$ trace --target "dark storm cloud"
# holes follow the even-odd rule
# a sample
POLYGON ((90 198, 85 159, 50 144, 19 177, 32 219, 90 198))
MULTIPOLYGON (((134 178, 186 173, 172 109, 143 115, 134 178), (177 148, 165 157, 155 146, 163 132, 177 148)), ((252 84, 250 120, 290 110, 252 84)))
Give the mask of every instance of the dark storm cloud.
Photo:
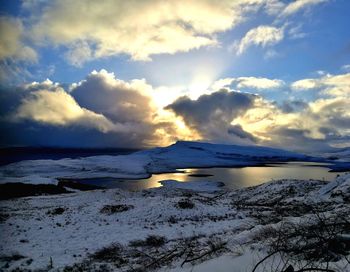
POLYGON ((140 140, 140 136, 133 134, 127 134, 110 132, 102 133, 98 130, 85 128, 74 126, 60 127, 46 124, 42 124, 32 121, 27 121, 15 123, 0 121, 0 146, 38 146, 69 147, 84 147, 88 148, 103 147, 127 147, 142 148, 143 144, 140 140))
POLYGON ((0 118, 2 119, 10 112, 16 109, 20 103, 21 99, 25 96, 25 93, 19 88, 10 87, 6 87, 2 86, 1 88, 0 86, 0 118))
POLYGON ((178 99, 173 103, 167 106, 166 109, 171 110, 183 118, 185 122, 188 126, 197 130, 206 138, 212 140, 221 140, 223 141, 235 138, 242 139, 251 140, 253 137, 238 127, 230 126, 233 119, 245 113, 249 108, 253 107, 256 96, 251 94, 231 91, 223 89, 208 95, 202 95, 196 100, 192 100, 187 97, 182 97, 178 99))
POLYGON ((99 72, 94 72, 88 75, 85 80, 81 82, 78 86, 72 89, 71 94, 79 104, 81 106, 102 114, 111 120, 124 123, 128 122, 139 123, 150 122, 154 110, 152 106, 150 97, 140 93, 151 87, 142 80, 136 80, 129 83, 115 78, 114 75, 103 70, 99 72))
POLYGON ((251 94, 234 92, 225 90, 220 90, 220 91, 207 95, 200 96, 197 100, 192 100, 185 96, 178 99, 173 103, 167 106, 166 108, 174 111, 178 115, 182 116, 189 125, 203 125, 210 121, 214 121, 218 120, 223 121, 232 121, 232 119, 245 111, 252 106, 255 96, 251 94))

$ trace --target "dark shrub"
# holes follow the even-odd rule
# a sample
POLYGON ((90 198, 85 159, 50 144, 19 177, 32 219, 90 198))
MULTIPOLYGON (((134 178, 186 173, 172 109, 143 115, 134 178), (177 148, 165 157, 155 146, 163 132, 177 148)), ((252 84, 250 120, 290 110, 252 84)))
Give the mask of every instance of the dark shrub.
POLYGON ((177 203, 177 207, 181 209, 190 209, 194 208, 195 204, 190 200, 188 199, 184 199, 186 200, 181 200, 177 203))
POLYGON ((50 195, 57 194, 70 193, 65 188, 61 187, 51 184, 34 184, 14 183, 6 183, 0 185, 0 200, 5 200, 14 198, 31 196, 44 195, 50 195))
POLYGON ((172 224, 174 224, 178 222, 178 220, 173 216, 171 216, 168 218, 168 222, 172 224))
POLYGON ((119 244, 115 243, 110 246, 106 247, 105 247, 91 255, 90 254, 91 259, 99 261, 112 262, 117 267, 119 267, 128 262, 123 256, 123 247, 119 244))
POLYGON ((59 207, 52 210, 50 210, 46 213, 49 215, 60 215, 64 213, 65 212, 65 208, 59 207))
POLYGON ((12 255, 1 255, 0 257, 0 261, 2 262, 6 262, 17 261, 22 259, 25 258, 25 257, 19 254, 14 254, 12 255))
POLYGON ((110 215, 116 213, 118 213, 122 212, 127 211, 134 208, 134 206, 130 205, 119 204, 117 205, 106 205, 99 211, 102 213, 110 215))
POLYGON ((137 240, 131 241, 129 245, 133 247, 141 247, 145 246, 152 247, 160 247, 164 245, 166 241, 165 237, 161 236, 154 235, 150 235, 144 240, 137 240))
POLYGON ((83 191, 95 190, 100 189, 104 189, 104 187, 100 186, 93 185, 80 183, 77 181, 72 180, 68 179, 59 179, 58 186, 63 188, 66 187, 83 191))
POLYGON ((0 223, 5 222, 9 217, 9 215, 4 213, 0 213, 0 223))

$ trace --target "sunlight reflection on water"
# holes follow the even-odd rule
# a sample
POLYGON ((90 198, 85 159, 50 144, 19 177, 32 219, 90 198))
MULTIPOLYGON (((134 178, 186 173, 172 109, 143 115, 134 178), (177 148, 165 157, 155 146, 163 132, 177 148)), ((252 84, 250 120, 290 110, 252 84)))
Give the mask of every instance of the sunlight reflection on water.
POLYGON ((82 183, 98 185, 109 188, 120 188, 130 190, 138 190, 159 187, 162 185, 158 181, 172 179, 184 182, 191 181, 217 181, 225 183, 225 187, 234 189, 239 188, 257 185, 271 180, 284 179, 288 178, 293 179, 315 179, 331 181, 336 177, 337 173, 328 172, 327 164, 321 163, 299 162, 292 162, 285 164, 271 164, 267 166, 236 168, 213 168, 191 169, 178 169, 182 173, 173 173, 153 174, 149 179, 131 180, 118 180, 110 178, 102 179, 84 180, 82 183))

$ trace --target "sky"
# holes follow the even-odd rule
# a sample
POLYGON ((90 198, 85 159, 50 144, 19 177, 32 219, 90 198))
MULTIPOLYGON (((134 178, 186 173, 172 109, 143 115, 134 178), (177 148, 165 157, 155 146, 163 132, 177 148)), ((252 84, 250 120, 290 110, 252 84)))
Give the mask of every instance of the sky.
POLYGON ((40 0, 12 1, 0 0, 0 146, 116 147, 141 148, 169 145, 178 140, 206 141, 216 143, 271 146, 300 151, 316 151, 350 147, 350 1, 346 0, 153 0, 83 0, 79 1, 59 0, 40 0))

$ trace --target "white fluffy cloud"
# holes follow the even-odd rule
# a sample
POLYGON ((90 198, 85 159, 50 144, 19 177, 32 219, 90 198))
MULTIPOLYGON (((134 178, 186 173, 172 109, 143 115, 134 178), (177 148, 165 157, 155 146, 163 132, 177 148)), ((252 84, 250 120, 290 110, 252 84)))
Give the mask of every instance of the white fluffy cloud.
POLYGON ((318 85, 318 84, 317 80, 313 79, 301 79, 303 80, 299 80, 292 83, 291 86, 292 89, 298 91, 304 90, 308 90, 316 88, 318 85))
POLYGON ((283 40, 284 36, 284 29, 271 26, 270 26, 263 25, 256 28, 249 30, 246 34, 233 48, 236 52, 239 55, 246 51, 250 46, 255 45, 263 47, 270 46, 276 44, 282 40, 283 40))
MULTIPOLYGON (((37 46, 53 46, 64 50, 63 57, 74 66, 80 66, 85 62, 90 60, 123 54, 130 56, 133 60, 146 61, 158 54, 174 54, 178 52, 186 52, 203 47, 220 46, 220 34, 232 29, 245 20, 261 10, 274 18, 293 14, 302 9, 319 4, 328 0, 298 0, 288 4, 278 0, 180 0, 174 1, 152 0, 106 0, 102 1, 86 0, 81 1, 59 0, 50 1, 26 1, 22 4, 23 14, 31 14, 26 18, 15 18, 2 16, 0 20, 0 30, 2 38, 0 42, 0 58, 7 57, 13 57, 32 61, 37 59, 36 52, 27 44, 29 40, 37 46), (21 20, 25 20, 25 29, 21 20)), ((267 46, 275 44, 282 40, 284 35, 283 28, 274 26, 261 26, 251 29, 237 45, 237 53, 241 54, 251 45, 267 46)), ((305 34, 298 31, 293 37, 300 37, 305 34)))
MULTIPOLYGON (((83 45, 83 52, 78 62, 73 52, 68 52, 66 56, 72 64, 79 65, 85 60, 119 54, 128 54, 135 60, 149 60, 152 55, 156 54, 184 52, 204 46, 212 46, 218 44, 215 34, 228 30, 243 20, 246 12, 250 11, 249 7, 263 5, 265 1, 257 0, 222 1, 198 0, 164 1, 160 0, 145 1, 133 0, 128 1, 118 0, 96 1, 92 0, 76 1, 61 0, 48 2, 42 7, 40 16, 33 16, 36 22, 33 27, 33 33, 35 37, 55 44, 68 46, 68 50, 75 52, 79 45, 83 45)), ((35 9, 39 8, 35 4, 35 9)))
POLYGON ((311 78, 299 80, 292 83, 291 86, 292 89, 298 91, 317 89, 321 90, 323 94, 327 94, 332 96, 343 97, 350 96, 350 72, 345 74, 334 75, 326 74, 325 76, 318 78, 311 78))
POLYGON ((55 91, 42 90, 32 93, 30 97, 23 100, 14 117, 17 119, 27 119, 42 123, 54 125, 60 125, 62 126, 75 124, 88 127, 96 128, 104 133, 116 129, 116 126, 102 115, 93 112, 79 106, 73 98, 62 89, 59 88, 55 91))

